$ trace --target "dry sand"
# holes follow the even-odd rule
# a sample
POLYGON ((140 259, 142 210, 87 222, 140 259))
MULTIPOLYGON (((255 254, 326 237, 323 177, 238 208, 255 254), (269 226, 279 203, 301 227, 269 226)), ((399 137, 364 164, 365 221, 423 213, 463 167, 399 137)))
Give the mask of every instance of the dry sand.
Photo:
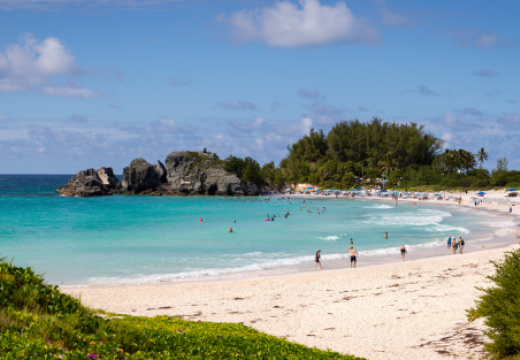
MULTIPOLYGON (((84 304, 111 312, 143 316, 164 315, 182 316, 186 319, 217 322, 239 322, 264 332, 306 345, 373 359, 479 359, 483 357, 482 345, 487 339, 482 334, 482 319, 468 324, 465 311, 472 306, 481 292, 474 287, 490 285, 486 277, 494 272, 490 260, 501 261, 505 251, 517 249, 517 244, 502 248, 440 257, 395 263, 369 268, 332 270, 276 277, 258 278, 229 282, 139 286, 115 286, 66 289, 61 291, 81 298, 84 304)), ((506 212, 510 208, 503 205, 494 208, 506 212)))

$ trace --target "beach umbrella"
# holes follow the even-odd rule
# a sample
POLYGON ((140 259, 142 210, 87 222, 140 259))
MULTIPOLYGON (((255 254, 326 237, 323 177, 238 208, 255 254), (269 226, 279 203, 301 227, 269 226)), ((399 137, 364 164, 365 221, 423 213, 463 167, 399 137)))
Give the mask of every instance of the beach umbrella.
POLYGON ((483 192, 479 192, 479 193, 476 194, 478 195, 484 195, 487 193, 483 192))
POLYGON ((437 193, 435 194, 433 195, 435 196, 441 196, 441 195, 437 193))
POLYGON ((305 189, 314 189, 314 187, 310 186, 305 189))
POLYGON ((506 190, 507 192, 512 191, 517 191, 517 189, 515 188, 510 188, 506 190))
POLYGON ((317 190, 317 191, 321 191, 322 190, 320 186, 317 190))

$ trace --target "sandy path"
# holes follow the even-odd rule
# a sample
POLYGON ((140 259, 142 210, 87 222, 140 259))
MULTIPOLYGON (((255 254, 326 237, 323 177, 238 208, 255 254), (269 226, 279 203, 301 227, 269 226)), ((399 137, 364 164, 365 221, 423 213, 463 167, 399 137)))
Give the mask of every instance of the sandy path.
POLYGON ((504 248, 460 255, 453 255, 386 265, 380 267, 323 271, 279 277, 262 278, 223 283, 211 283, 71 289, 63 291, 81 297, 85 304, 112 312, 149 316, 161 314, 182 316, 186 319, 219 322, 240 322, 264 332, 303 344, 374 359, 440 359, 453 358, 481 359, 481 321, 467 325, 465 310, 473 306, 479 292, 474 286, 485 286, 488 282, 486 277, 494 271, 488 260, 499 260, 503 258, 504 248))

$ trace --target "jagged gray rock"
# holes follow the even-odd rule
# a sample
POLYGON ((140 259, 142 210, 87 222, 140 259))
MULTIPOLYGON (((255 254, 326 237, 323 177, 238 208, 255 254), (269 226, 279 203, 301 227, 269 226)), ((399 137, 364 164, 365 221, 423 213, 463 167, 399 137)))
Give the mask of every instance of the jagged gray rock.
POLYGON ((160 187, 160 183, 158 183, 156 173, 154 167, 143 158, 138 158, 131 161, 129 167, 125 167, 123 171, 122 184, 123 190, 133 193, 139 193, 151 190, 156 190, 160 187))
POLYGON ((104 186, 104 189, 108 191, 109 192, 121 191, 122 190, 122 186, 118 179, 114 176, 113 169, 109 167, 107 168, 103 167, 97 170, 97 174, 101 181, 104 186))
POLYGON ((91 168, 86 170, 81 171, 69 179, 68 184, 59 187, 56 191, 60 194, 70 196, 90 197, 93 196, 106 195, 121 189, 121 185, 115 177, 111 168, 102 168, 97 171, 91 168))
POLYGON ((172 192, 195 195, 196 194, 223 195, 259 195, 258 187, 248 187, 243 184, 236 174, 224 170, 223 166, 223 162, 215 158, 214 155, 200 152, 180 151, 176 151, 169 154, 166 158, 165 163, 167 171, 167 180, 172 192))

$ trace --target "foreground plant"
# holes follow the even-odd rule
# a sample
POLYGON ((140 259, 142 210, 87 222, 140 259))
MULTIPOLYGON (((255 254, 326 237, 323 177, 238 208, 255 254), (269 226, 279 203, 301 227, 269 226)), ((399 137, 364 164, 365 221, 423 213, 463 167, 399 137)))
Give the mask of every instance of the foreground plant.
POLYGON ((124 316, 112 317, 113 313, 103 317, 96 315, 94 311, 82 306, 79 301, 67 295, 60 293, 57 287, 48 285, 29 268, 16 267, 0 258, 0 358, 5 359, 178 359, 343 359, 347 360, 362 359, 328 351, 313 349, 262 333, 240 324, 224 323, 194 322, 166 316, 158 316, 153 318, 124 316))
POLYGON ((506 253, 504 263, 492 262, 497 272, 493 275, 488 277, 495 285, 486 289, 478 288, 485 293, 480 299, 476 301, 477 306, 467 312, 470 321, 482 316, 486 318, 485 323, 489 328, 485 333, 493 342, 485 345, 486 349, 499 358, 515 355, 520 356, 520 249, 512 252, 506 253))

